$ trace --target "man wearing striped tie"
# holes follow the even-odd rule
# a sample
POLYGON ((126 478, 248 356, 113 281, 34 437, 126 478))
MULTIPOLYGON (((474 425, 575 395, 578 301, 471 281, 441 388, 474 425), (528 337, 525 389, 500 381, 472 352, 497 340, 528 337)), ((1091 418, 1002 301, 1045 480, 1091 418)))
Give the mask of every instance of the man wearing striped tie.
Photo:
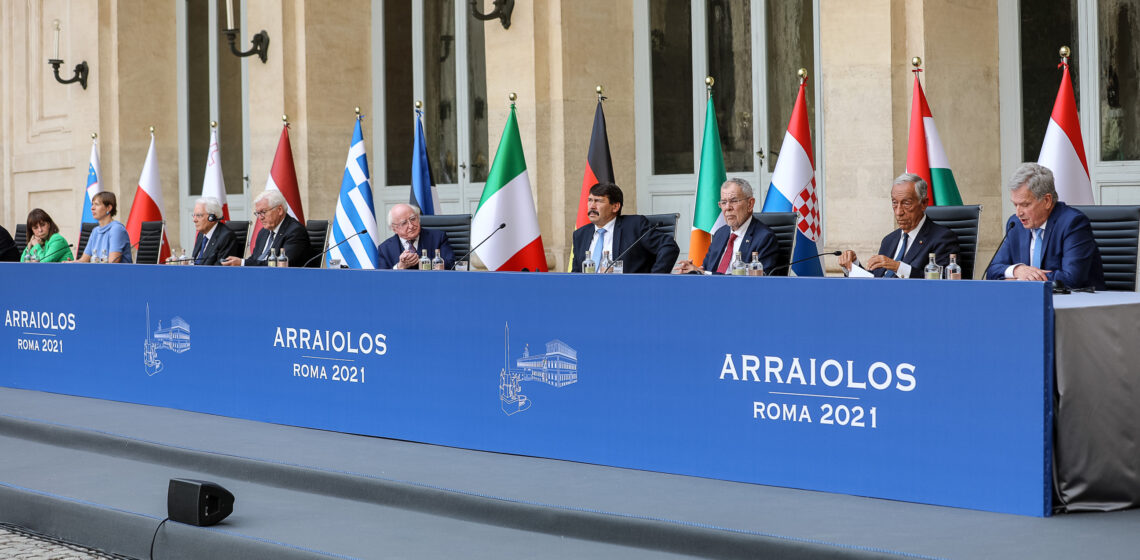
POLYGON ((879 252, 867 260, 866 267, 860 263, 853 250, 844 251, 839 258, 839 264, 846 272, 850 272, 852 266, 859 266, 872 273, 875 277, 896 278, 922 278, 930 253, 934 253, 936 263, 944 268, 949 262, 949 256, 959 251, 956 233, 926 218, 925 212, 929 198, 929 187, 919 175, 905 173, 894 180, 891 190, 891 202, 893 212, 898 228, 883 239, 879 252))
POLYGON ((1006 223, 1007 235, 986 272, 986 279, 1011 279, 1035 281, 1051 281, 1069 288, 1085 288, 1106 289, 1101 256, 1095 243, 1090 222, 1083 213, 1059 201, 1053 174, 1050 169, 1035 163, 1023 163, 1016 171, 1007 186, 1016 212, 1006 223))

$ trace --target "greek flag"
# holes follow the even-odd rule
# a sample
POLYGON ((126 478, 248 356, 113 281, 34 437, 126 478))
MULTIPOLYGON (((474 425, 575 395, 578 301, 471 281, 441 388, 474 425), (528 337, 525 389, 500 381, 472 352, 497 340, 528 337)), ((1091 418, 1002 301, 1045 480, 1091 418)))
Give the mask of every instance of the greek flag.
POLYGON ((422 111, 417 109, 416 126, 413 149, 411 197, 409 203, 419 208, 422 215, 435 215, 440 213, 438 194, 431 172, 426 145, 422 122, 422 111))
POLYGON ((360 119, 358 115, 350 145, 334 218, 330 246, 336 245, 350 238, 348 242, 329 251, 328 256, 329 261, 335 259, 354 269, 376 269, 378 232, 360 119), (364 229, 365 233, 351 237, 364 229))

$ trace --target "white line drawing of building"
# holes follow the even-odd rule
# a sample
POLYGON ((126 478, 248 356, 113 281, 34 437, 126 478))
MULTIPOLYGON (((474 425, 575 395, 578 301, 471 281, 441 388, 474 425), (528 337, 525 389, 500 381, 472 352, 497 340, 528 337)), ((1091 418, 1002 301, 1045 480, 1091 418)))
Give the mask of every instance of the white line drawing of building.
POLYGON ((516 360, 514 369, 510 367, 509 350, 509 324, 505 324, 504 337, 504 366, 500 372, 499 386, 501 406, 505 414, 512 415, 526 410, 531 407, 533 401, 522 392, 521 383, 527 381, 538 381, 557 388, 565 387, 578 381, 577 360, 577 352, 563 341, 557 339, 546 342, 546 354, 530 355, 529 345, 525 345, 523 355, 516 360))
POLYGON ((163 370, 163 363, 158 357, 158 349, 170 350, 180 354, 190 350, 191 345, 190 338, 190 325, 179 316, 172 317, 170 327, 163 328, 161 319, 152 334, 150 322, 149 302, 146 308, 146 337, 144 341, 143 362, 147 375, 152 376, 163 370))

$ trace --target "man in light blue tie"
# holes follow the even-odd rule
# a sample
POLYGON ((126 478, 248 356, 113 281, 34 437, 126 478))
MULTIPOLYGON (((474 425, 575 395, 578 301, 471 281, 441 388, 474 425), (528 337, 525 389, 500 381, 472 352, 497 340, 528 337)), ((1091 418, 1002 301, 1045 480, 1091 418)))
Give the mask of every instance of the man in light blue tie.
POLYGON ((986 272, 986 279, 1009 279, 1058 282, 1069 288, 1105 289, 1102 259, 1094 240, 1090 222, 1083 213, 1059 201, 1052 171, 1036 163, 1023 163, 1015 172, 1007 186, 1016 212, 1006 223, 1007 235, 986 272))
POLYGON ((623 193, 615 183, 600 183, 592 186, 587 199, 587 216, 591 223, 577 229, 572 236, 573 257, 572 272, 581 272, 586 253, 600 266, 604 250, 609 252, 611 259, 623 259, 623 273, 669 273, 677 259, 680 250, 671 234, 652 227, 644 215, 622 215, 623 193))

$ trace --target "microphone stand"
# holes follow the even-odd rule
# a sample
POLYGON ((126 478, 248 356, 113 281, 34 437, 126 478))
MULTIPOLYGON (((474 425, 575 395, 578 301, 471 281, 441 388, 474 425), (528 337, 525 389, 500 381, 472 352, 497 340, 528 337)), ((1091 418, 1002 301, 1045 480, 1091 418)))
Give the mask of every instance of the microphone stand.
POLYGON ((837 250, 835 251, 825 252, 809 257, 797 260, 781 266, 773 267, 772 271, 765 273, 768 275, 773 275, 777 271, 788 269, 795 264, 797 264, 815 259, 820 257, 830 255, 839 256, 843 253, 837 250))
POLYGON ((477 249, 485 243, 498 232, 506 227, 506 223, 503 222, 477 245, 469 250, 459 259, 453 262, 452 269, 453 271, 457 264, 464 261, 477 249))
POLYGON ((662 226, 659 224, 650 226, 635 242, 628 247, 619 255, 615 258, 611 260, 611 264, 607 267, 603 273, 611 273, 615 263, 621 260, 649 234, 659 229, 662 226))
POLYGON ((317 255, 314 256, 309 259, 303 264, 302 268, 307 268, 308 264, 309 264, 318 258, 323 258, 330 251, 346 243, 357 236, 367 233, 367 229, 366 228, 357 232, 331 247, 326 249, 317 255))
POLYGON ((1001 249, 1007 239, 1009 234, 1016 225, 1016 222, 1010 221, 1006 228, 1005 234, 998 247, 995 251, 986 267, 983 271, 983 279, 986 279, 986 275, 990 266, 992 266, 994 258, 996 258, 996 255, 1001 249))

